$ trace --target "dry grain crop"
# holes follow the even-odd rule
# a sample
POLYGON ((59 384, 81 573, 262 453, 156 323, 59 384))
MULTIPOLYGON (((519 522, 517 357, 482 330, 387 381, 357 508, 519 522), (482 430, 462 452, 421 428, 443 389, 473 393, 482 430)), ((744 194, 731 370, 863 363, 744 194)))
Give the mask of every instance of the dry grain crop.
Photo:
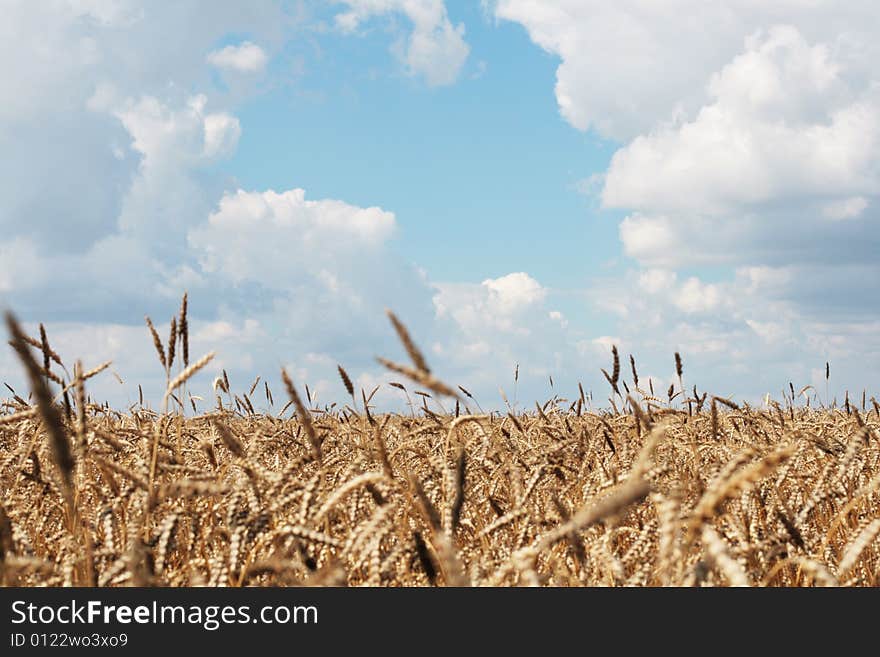
POLYGON ((65 383, 66 369, 41 326, 40 339, 25 335, 12 315, 8 319, 12 342, 29 375, 32 403, 14 392, 0 417, 0 585, 162 585, 179 586, 352 585, 751 586, 877 585, 880 572, 880 414, 877 407, 812 405, 793 395, 759 408, 718 396, 683 392, 681 355, 674 354, 679 387, 663 400, 640 388, 632 356, 632 393, 623 398, 618 353, 614 349, 610 383, 612 411, 588 410, 583 387, 572 404, 556 395, 530 412, 483 413, 467 389, 442 382, 430 369, 401 320, 388 313, 413 365, 379 361, 431 390, 415 408, 403 383, 391 384, 407 394, 409 414, 381 414, 370 403, 373 395, 362 390, 360 410, 350 378, 341 365, 338 372, 355 406, 315 408, 308 390, 305 403, 287 374, 281 372, 290 401, 281 411, 255 410, 251 399, 259 379, 236 396, 225 372, 214 385, 228 396, 209 411, 187 416, 175 393, 210 360, 211 354, 190 365, 185 299, 166 351, 150 319, 146 323, 168 381, 162 413, 136 403, 125 413, 91 401, 84 383, 108 365, 85 373, 77 364, 72 383, 65 383), (455 414, 427 407, 436 394, 456 397, 455 414), (171 375, 176 341, 181 341, 180 373, 171 375))

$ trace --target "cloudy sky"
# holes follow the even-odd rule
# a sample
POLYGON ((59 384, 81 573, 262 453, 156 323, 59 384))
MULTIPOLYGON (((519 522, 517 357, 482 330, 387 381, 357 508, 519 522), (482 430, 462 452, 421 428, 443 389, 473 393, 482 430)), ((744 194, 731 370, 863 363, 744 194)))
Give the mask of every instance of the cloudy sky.
MULTIPOLYGON (((0 47, 0 306, 11 309, 32 329, 44 321, 53 347, 70 363, 80 356, 88 367, 111 358, 120 380, 103 374, 90 389, 121 406, 136 400, 138 382, 152 399, 161 395, 165 379, 142 318, 148 313, 165 334, 184 290, 189 290, 193 356, 217 349, 217 361, 192 386, 210 402, 210 380, 223 366, 240 392, 260 373, 276 388, 282 364, 319 394, 319 403, 344 399, 334 368, 340 362, 367 389, 387 379, 373 356, 404 359, 383 311, 391 307, 411 329, 437 374, 474 392, 485 408, 501 406, 499 387, 522 404, 557 394, 573 399, 580 380, 600 404, 609 394, 599 369, 610 365, 610 344, 636 356, 641 376, 665 388, 672 379, 676 349, 684 355, 685 384, 748 400, 813 383, 824 398, 824 364, 831 361, 831 394, 876 389, 880 340, 880 9, 870 1, 536 0, 366 0, 281 2, 101 0, 3 0, 0 47)), ((0 353, 1 379, 22 387, 20 370, 9 348, 0 353)), ((400 392, 386 386, 376 399, 392 405, 400 392)))

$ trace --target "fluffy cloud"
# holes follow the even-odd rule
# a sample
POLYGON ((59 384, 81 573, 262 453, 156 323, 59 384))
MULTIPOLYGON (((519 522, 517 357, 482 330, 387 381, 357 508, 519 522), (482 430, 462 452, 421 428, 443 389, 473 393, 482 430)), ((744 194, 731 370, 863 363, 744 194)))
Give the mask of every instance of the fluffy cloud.
MULTIPOLYGON (((213 110, 206 124, 187 103, 193 89, 211 82, 204 59, 217 40, 233 29, 260 35, 261 40, 274 45, 292 21, 277 6, 243 7, 236 3, 191 1, 157 5, 136 0, 109 0, 98 2, 63 0, 41 3, 16 0, 4 3, 4 19, 0 24, 0 139, 5 153, 0 169, 0 224, 5 239, 30 239, 52 254, 84 254, 97 240, 115 232, 124 205, 135 179, 176 167, 185 174, 195 164, 190 153, 176 165, 172 162, 185 122, 199 123, 199 131, 192 138, 208 148, 210 156, 223 156, 234 143, 235 123, 222 109, 229 99, 213 94, 213 110)), ((169 194, 184 198, 195 190, 186 184, 179 188, 174 180, 191 181, 191 176, 170 174, 151 182, 153 198, 169 194)))
POLYGON ((479 283, 437 283, 433 300, 441 339, 434 344, 433 351, 456 383, 462 383, 478 396, 483 407, 499 408, 503 403, 497 391, 500 384, 512 402, 515 395, 528 406, 536 399, 546 399, 561 390, 563 395, 575 394, 579 379, 589 388, 598 384, 598 360, 604 364, 609 355, 608 349, 583 349, 582 345, 587 339, 579 330, 572 328, 563 313, 553 307, 562 299, 556 291, 546 288, 526 272, 515 272, 479 283), (549 377, 554 379, 554 390, 549 387, 549 377), (513 380, 518 366, 519 381, 513 380))
MULTIPOLYGON (((358 208, 339 201, 306 201, 301 190, 276 195, 230 191, 208 168, 235 151, 242 128, 233 111, 234 98, 213 87, 206 55, 219 64, 241 64, 256 54, 252 47, 216 53, 216 42, 231 32, 251 34, 272 49, 293 20, 276 4, 247 9, 236 3, 190 2, 158 6, 138 1, 104 2, 7 3, 0 29, 0 71, 5 82, 0 91, 0 137, 6 156, 0 170, 0 259, 0 304, 48 324, 53 341, 70 359, 82 355, 115 359, 123 376, 145 384, 158 379, 140 320, 146 312, 158 322, 174 313, 183 289, 189 289, 195 341, 217 339, 202 348, 226 350, 218 362, 239 373, 276 372, 282 352, 298 359, 307 343, 336 354, 342 361, 355 350, 359 365, 370 365, 375 344, 346 349, 354 325, 366 336, 389 333, 381 309, 396 300, 414 310, 423 298, 424 317, 431 316, 430 295, 419 275, 392 257, 383 245, 394 228, 394 216, 376 208, 358 208), (262 240, 247 252, 240 235, 244 221, 265 221, 262 240), (282 205, 248 216, 247 200, 282 205), (241 254, 240 268, 216 259, 225 252, 241 254), (272 272, 258 248, 276 253, 272 272), (230 272, 212 270, 211 262, 230 267, 230 272)), ((106 391, 112 401, 121 401, 112 385, 106 391)))
MULTIPOLYGON (((38 216, 46 225, 23 222, 19 213, 10 217, 13 230, 0 244, 8 270, 0 280, 4 301, 25 314, 39 314, 41 319, 101 319, 109 321, 132 321, 131 308, 152 313, 177 298, 184 287, 198 288, 206 284, 186 243, 187 228, 208 215, 214 202, 198 175, 199 168, 216 161, 233 150, 240 132, 239 121, 226 112, 208 112, 205 96, 194 96, 176 108, 151 96, 123 99, 106 89, 91 101, 89 114, 106 114, 119 123, 127 139, 120 140, 137 165, 128 175, 127 184, 113 189, 115 211, 100 221, 80 221, 77 212, 59 225, 60 208, 47 216, 38 216), (59 248, 42 248, 58 240, 59 248), (51 274, 58 271, 69 272, 64 277, 51 274)), ((73 173, 74 180, 92 172, 73 173)))
POLYGON ((261 47, 248 41, 245 41, 237 45, 232 45, 210 52, 207 57, 207 61, 212 65, 222 70, 232 71, 242 73, 253 73, 262 71, 266 66, 268 59, 266 52, 261 47))
MULTIPOLYGON (((94 388, 95 394, 106 394, 114 404, 129 400, 140 382, 154 404, 164 381, 144 326, 138 323, 144 312, 151 314, 164 337, 169 325, 160 321, 175 312, 183 289, 190 290, 191 352, 195 357, 211 349, 219 353, 209 372, 227 369, 239 391, 259 373, 273 384, 283 363, 314 389, 333 392, 323 397, 341 398, 335 364, 342 363, 354 375, 380 381, 383 375, 373 357, 379 353, 400 359, 400 346, 382 310, 395 307, 416 335, 429 342, 438 339, 431 300, 433 289, 413 267, 396 256, 387 246, 395 227, 394 215, 379 208, 362 208, 334 200, 306 200, 304 190, 296 189, 281 193, 239 191, 225 195, 204 221, 184 230, 184 252, 165 266, 150 250, 173 249, 176 238, 155 237, 146 245, 123 234, 98 242, 85 257, 72 257, 62 262, 42 255, 28 243, 2 245, 0 254, 10 266, 0 277, 0 293, 23 317, 36 316, 47 322, 52 343, 69 361, 79 356, 114 360, 114 367, 131 385, 120 387, 112 380, 94 388), (69 283, 50 275, 58 267, 75 273, 69 283), (67 319, 91 308, 97 321, 67 319)), ((17 373, 9 356, 4 361, 17 373)))
POLYGON ((190 233, 190 244, 208 254, 202 265, 208 271, 221 270, 235 280, 247 272, 254 274, 264 267, 274 274, 293 260, 300 262, 307 257, 349 257, 355 252, 381 244, 391 236, 395 228, 395 215, 378 207, 362 208, 334 200, 305 200, 305 190, 296 189, 280 193, 272 191, 260 193, 240 190, 221 199, 218 210, 209 216, 207 226, 198 228, 190 233), (245 233, 252 237, 244 249, 240 243, 241 235, 245 233))
POLYGON ((412 22, 413 28, 404 47, 399 48, 399 56, 411 74, 424 76, 430 86, 448 85, 456 80, 468 56, 470 49, 464 39, 464 24, 453 25, 448 16, 444 0, 341 0, 349 7, 348 11, 336 15, 336 24, 345 32, 355 31, 361 24, 372 17, 385 14, 402 13, 412 22))
MULTIPOLYGON (((778 263, 839 257, 849 243, 877 245, 868 228, 880 188, 880 97, 873 62, 876 58, 880 16, 865 3, 795 2, 770 5, 745 1, 724 7, 682 0, 670 7, 631 2, 605 3, 557 1, 502 0, 495 5, 498 17, 522 22, 536 43, 561 56, 556 89, 562 113, 578 128, 594 127, 604 136, 625 140, 602 179, 601 199, 604 206, 632 211, 620 226, 625 252, 645 264, 668 266, 724 261, 740 264, 778 263), (680 21, 685 13, 700 20, 680 21), (841 231, 840 219, 852 224, 841 231)), ((867 251, 856 246, 854 257, 866 257, 867 251)))
POLYGON ((665 212, 721 214, 771 203, 781 198, 815 198, 826 203, 880 193, 880 96, 871 88, 848 89, 826 44, 810 45, 793 27, 779 27, 747 39, 744 52, 713 76, 708 85, 710 102, 701 108, 695 118, 678 126, 662 127, 633 141, 614 154, 601 198, 606 206, 665 212))
MULTIPOLYGON (((615 342, 636 356, 640 373, 668 386, 674 375, 672 352, 679 351, 684 356, 686 384, 758 403, 767 391, 776 396, 791 380, 796 387, 820 383, 824 398, 824 362, 832 362, 831 394, 842 398, 845 390, 873 390, 872 373, 880 355, 880 340, 872 330, 879 324, 875 314, 866 306, 859 312, 843 299, 836 305, 828 303, 836 286, 845 286, 844 280, 859 280, 867 273, 862 267, 841 272, 836 268, 817 272, 813 267, 740 267, 722 281, 710 282, 694 277, 682 278, 670 270, 652 269, 628 272, 623 278, 598 281, 589 295, 597 307, 620 318, 615 342)), ((877 302, 874 294, 865 306, 877 302)))
MULTIPOLYGON (((743 266, 800 267, 802 275, 789 281, 790 298, 803 297, 811 265, 824 267, 863 264, 877 277, 880 273, 874 253, 880 243, 872 226, 878 215, 874 201, 880 193, 880 103, 875 84, 850 85, 845 58, 833 56, 826 44, 811 44, 793 27, 778 27, 746 38, 743 52, 709 79, 709 101, 692 119, 675 126, 664 126, 637 138, 614 154, 601 196, 605 206, 635 209, 620 225, 620 235, 626 253, 645 265, 671 267, 715 263, 743 266)), ((855 306, 862 301, 851 295, 841 295, 855 306)))
POLYGON ((238 120, 226 112, 206 112, 207 97, 200 95, 186 100, 182 107, 172 108, 153 97, 123 100, 112 112, 125 127, 131 137, 131 146, 141 157, 137 175, 125 195, 118 219, 118 226, 123 235, 140 241, 159 260, 169 264, 179 262, 184 258, 186 225, 207 214, 213 201, 198 178, 198 169, 234 152, 241 130, 238 120))
POLYGON ((707 81, 741 52, 744 38, 779 24, 793 25, 810 42, 827 43, 829 48, 843 60, 848 81, 856 86, 873 76, 873 63, 880 54, 880 46, 875 38, 880 20, 873 3, 863 0, 843 4, 829 0, 788 0, 772 3, 737 0, 725 3, 708 3, 697 0, 671 0, 659 4, 628 0, 610 3, 599 0, 498 0, 493 3, 497 18, 521 23, 538 46, 560 57, 555 92, 562 115, 579 129, 593 128, 606 137, 625 142, 664 123, 689 115, 705 103, 707 81))
POLYGON ((543 316, 541 303, 548 293, 537 281, 524 272, 516 272, 494 279, 486 279, 480 285, 470 284, 442 284, 438 286, 439 292, 433 299, 439 317, 449 316, 465 331, 474 333, 484 331, 489 328, 504 332, 511 332, 526 336, 530 334, 529 323, 523 321, 528 315, 543 316))
POLYGON ((303 189, 295 189, 280 193, 239 191, 226 194, 206 221, 188 230, 188 245, 201 273, 223 287, 246 288, 261 291, 248 307, 274 312, 305 333, 314 329, 310 322, 321 320, 323 330, 303 339, 316 343, 310 350, 318 351, 317 342, 336 345, 350 329, 350 324, 360 324, 363 330, 386 320, 380 319, 383 307, 397 303, 409 305, 414 296, 422 295, 428 303, 430 295, 416 271, 408 267, 389 251, 388 244, 396 225, 394 214, 377 207, 363 208, 332 199, 307 200, 303 189))
MULTIPOLYGON (((363 383, 387 379, 373 359, 376 354, 403 358, 383 310, 393 307, 426 345, 440 341, 432 298, 435 292, 422 273, 389 248, 396 224, 394 214, 377 207, 360 207, 335 199, 309 200, 303 190, 245 191, 218 180, 209 168, 234 152, 243 129, 234 113, 236 97, 212 86, 208 63, 225 71, 259 70, 266 52, 248 44, 217 50, 216 43, 232 32, 248 34, 272 50, 289 20, 277 6, 244 9, 236 4, 191 2, 159 7, 133 1, 101 2, 11 3, 0 27, 1 72, 6 83, 0 91, 0 135, 6 154, 0 173, 0 259, 0 301, 24 318, 47 322, 52 343, 69 362, 79 356, 113 360, 126 386, 107 376, 90 389, 116 403, 130 403, 140 382, 151 400, 160 394, 165 381, 140 318, 148 312, 166 336, 169 327, 160 321, 175 312, 183 289, 189 289, 193 356, 215 348, 219 355, 211 370, 228 369, 239 387, 256 372, 273 379, 282 363, 314 389, 340 392, 335 366, 338 361, 363 383), (196 24, 185 18, 192 13, 205 17, 196 24)), ((442 3, 408 3, 400 7, 415 23, 407 56, 412 70, 438 85, 453 80, 467 54, 462 27, 451 26, 442 3)), ((11 383, 20 382, 11 354, 4 352, 0 359, 11 383)), ((521 291, 503 288, 492 292, 495 302, 504 306, 521 291)))
POLYGON ((577 129, 591 129, 620 144, 606 173, 585 191, 599 194, 603 207, 628 211, 618 227, 622 246, 635 265, 621 280, 597 282, 589 294, 597 308, 621 317, 619 336, 648 357, 680 347, 709 380, 736 376, 740 388, 769 386, 774 375, 808 380, 829 357, 854 385, 869 385, 866 370, 880 366, 876 339, 865 339, 877 320, 877 292, 863 289, 862 281, 880 279, 877 197, 880 191, 880 97, 875 63, 880 55, 880 17, 872 3, 816 1, 710 3, 676 0, 670 3, 500 0, 494 6, 497 17, 522 23, 535 43, 560 57, 555 92, 561 114, 577 129), (861 358, 843 347, 862 342, 861 358))

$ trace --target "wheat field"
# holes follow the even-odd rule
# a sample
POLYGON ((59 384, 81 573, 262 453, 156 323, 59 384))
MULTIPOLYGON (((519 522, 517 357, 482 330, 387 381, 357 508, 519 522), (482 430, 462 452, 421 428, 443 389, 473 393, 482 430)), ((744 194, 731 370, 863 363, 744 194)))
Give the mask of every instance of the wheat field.
POLYGON ((31 389, 24 397, 12 388, 0 420, 0 583, 9 586, 284 586, 874 586, 880 574, 880 410, 873 398, 824 407, 795 392, 757 407, 682 387, 682 359, 674 354, 679 383, 660 396, 641 388, 634 358, 624 378, 616 348, 609 374, 609 408, 597 410, 581 388, 569 399, 555 397, 527 411, 482 412, 469 390, 437 379, 404 326, 392 313, 388 315, 412 363, 378 360, 401 379, 391 383, 411 400, 409 412, 381 413, 371 402, 376 391, 357 391, 342 365, 338 372, 350 396, 347 404, 317 408, 282 369, 283 403, 260 378, 237 390, 224 371, 214 382, 215 402, 210 412, 200 412, 185 392, 188 380, 211 363, 213 353, 190 363, 185 299, 164 344, 150 319, 146 323, 168 383, 161 411, 139 403, 122 412, 90 400, 87 382, 107 367, 87 371, 77 362, 70 373, 41 326, 39 337, 27 336, 11 314, 6 317, 11 342, 27 374, 31 389), (256 412, 257 394, 279 412, 256 412))

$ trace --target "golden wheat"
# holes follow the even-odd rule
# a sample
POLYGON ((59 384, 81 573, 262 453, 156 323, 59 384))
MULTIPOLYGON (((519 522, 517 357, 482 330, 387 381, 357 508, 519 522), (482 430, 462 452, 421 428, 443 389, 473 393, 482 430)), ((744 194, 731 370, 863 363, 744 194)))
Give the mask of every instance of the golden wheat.
MULTIPOLYGON (((758 408, 723 397, 673 390, 664 400, 640 389, 634 358, 630 356, 634 392, 622 379, 616 346, 609 381, 613 411, 596 410, 580 385, 573 403, 556 396, 531 410, 474 414, 457 404, 453 414, 426 405, 441 396, 477 403, 466 387, 448 385, 432 373, 405 326, 391 312, 389 318, 413 366, 379 360, 432 392, 415 391, 424 405, 414 407, 404 384, 393 382, 410 404, 409 414, 380 413, 371 402, 376 392, 362 391, 363 407, 318 407, 309 389, 303 399, 284 369, 280 374, 291 401, 277 414, 258 412, 251 400, 261 378, 236 396, 225 371, 215 380, 216 408, 186 416, 182 405, 167 409, 174 392, 211 363, 212 353, 190 365, 186 296, 165 349, 150 319, 146 320, 167 381, 161 412, 145 407, 143 398, 125 414, 91 401, 86 384, 110 364, 85 372, 78 361, 70 377, 42 327, 39 340, 26 336, 12 316, 7 318, 11 341, 28 375, 34 406, 13 391, 0 418, 0 584, 21 586, 68 585, 268 586, 272 585, 463 586, 549 585, 553 586, 876 585, 880 582, 880 413, 850 401, 849 410, 796 404, 797 395, 758 408), (171 375, 178 340, 183 370, 171 375)), ((352 378, 340 365, 337 370, 347 393, 355 400, 352 378)), ((681 355, 676 353, 676 376, 682 389, 681 355)))

